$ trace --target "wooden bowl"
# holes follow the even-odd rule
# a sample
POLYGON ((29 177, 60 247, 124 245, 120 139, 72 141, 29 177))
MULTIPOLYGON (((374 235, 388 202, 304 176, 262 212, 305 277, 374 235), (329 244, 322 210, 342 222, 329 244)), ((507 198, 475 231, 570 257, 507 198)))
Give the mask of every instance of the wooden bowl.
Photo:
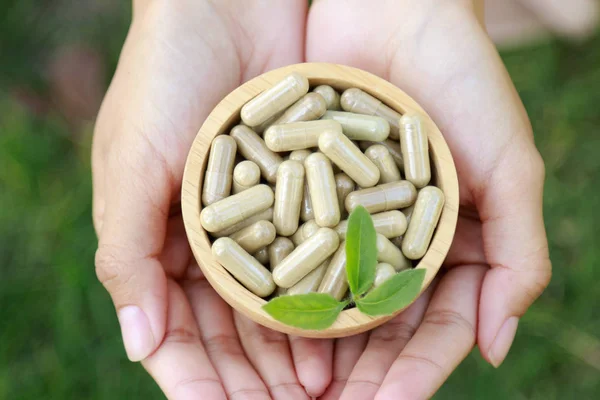
POLYGON ((202 184, 211 142, 217 135, 225 134, 240 121, 240 110, 245 103, 263 91, 271 87, 287 75, 295 71, 307 77, 312 87, 323 84, 329 85, 341 92, 348 88, 355 87, 369 93, 400 113, 417 112, 423 116, 428 135, 432 172, 432 182, 445 193, 445 205, 429 249, 416 267, 427 270, 421 291, 426 289, 438 271, 450 247, 456 228, 459 200, 457 174, 450 151, 438 127, 418 104, 401 90, 385 80, 365 71, 341 65, 322 63, 303 63, 289 66, 270 71, 247 82, 232 92, 215 107, 200 129, 193 143, 186 163, 182 187, 182 212, 188 239, 194 255, 206 278, 223 299, 239 312, 257 323, 278 331, 298 336, 318 338, 336 338, 361 333, 384 323, 394 316, 372 317, 363 314, 356 308, 343 311, 332 326, 324 330, 304 330, 286 325, 274 319, 261 309, 266 301, 254 295, 235 280, 212 256, 210 239, 200 223, 202 184))

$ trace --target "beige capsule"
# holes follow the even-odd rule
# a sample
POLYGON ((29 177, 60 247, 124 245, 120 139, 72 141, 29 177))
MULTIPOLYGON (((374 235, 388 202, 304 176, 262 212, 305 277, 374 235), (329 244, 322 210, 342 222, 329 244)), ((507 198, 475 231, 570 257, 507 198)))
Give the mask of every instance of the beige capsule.
POLYGON ((431 169, 430 165, 427 134, 422 123, 421 117, 415 114, 405 114, 400 120, 400 141, 404 163, 404 168, 405 178, 414 184, 416 188, 421 188, 427 185, 431 178, 431 169))
POLYGON ((251 161, 246 160, 241 162, 234 167, 233 172, 233 194, 239 193, 252 187, 257 185, 260 181, 261 172, 257 164, 251 161))
POLYGON ((229 236, 246 251, 251 254, 272 243, 276 236, 276 230, 274 224, 268 221, 259 221, 229 236))
POLYGON ((217 232, 232 226, 239 222, 272 206, 274 201, 274 195, 272 190, 268 185, 261 184, 242 192, 228 197, 204 208, 200 215, 201 223, 204 229, 210 232, 217 232))
MULTIPOLYGON (((403 235, 406 231, 407 227, 406 218, 402 212, 397 210, 393 210, 375 214, 371 216, 376 231, 387 238, 392 238, 403 235)), ((345 239, 348 225, 348 220, 344 220, 334 228, 339 235, 341 239, 345 239)))
POLYGON ((242 284, 253 293, 260 297, 265 297, 271 294, 275 289, 275 285, 270 272, 231 238, 222 237, 216 240, 212 246, 212 253, 216 260, 242 284))
POLYGON ((269 266, 269 260, 268 249, 267 247, 263 247, 253 254, 253 257, 260 263, 265 266, 269 266))
POLYGON ((313 92, 320 94, 324 98, 327 105, 327 110, 331 110, 336 111, 341 109, 340 100, 340 96, 338 92, 330 86, 326 85, 321 85, 314 88, 313 92))
POLYGON ((293 252, 289 255, 278 265, 273 269, 273 278, 277 285, 286 288, 291 287, 316 268, 335 252, 339 244, 339 239, 338 235, 334 230, 327 228, 321 228, 315 234, 295 248, 293 252))
POLYGON ((360 186, 365 188, 375 186, 379 180, 380 176, 379 169, 364 155, 356 145, 341 132, 331 131, 326 131, 319 136, 319 149, 334 163, 360 186))
POLYGON ((345 200, 349 193, 353 191, 355 187, 355 184, 349 176, 344 173, 337 173, 334 177, 336 184, 336 191, 339 205, 341 214, 345 214, 345 200))
POLYGON ((327 270, 329 263, 329 259, 328 259, 308 274, 293 286, 287 289, 287 294, 292 295, 305 294, 317 291, 322 280, 327 270))
POLYGON ((341 97, 341 105, 343 110, 350 112, 361 114, 378 116, 383 118, 389 123, 390 127, 389 137, 392 139, 398 139, 399 131, 399 120, 401 116, 399 113, 389 107, 379 100, 367 93, 357 88, 352 88, 345 90, 341 97))
POLYGON ((308 93, 287 109, 272 125, 277 125, 303 121, 308 121, 317 120, 323 116, 327 108, 325 100, 321 95, 314 93, 308 93))
POLYGON ((401 174, 399 169, 389 151, 385 146, 377 144, 371 146, 365 151, 365 155, 376 165, 380 172, 380 179, 379 183, 387 183, 401 180, 401 174))
MULTIPOLYGON (((314 214, 307 181, 305 180, 304 188, 301 206, 300 219, 304 222, 314 219, 314 214)), ((306 150, 296 150, 291 152, 288 159, 298 161, 304 163, 305 159, 312 153, 310 150, 306 150)))
POLYGON ((397 181, 379 185, 371 188, 358 190, 348 194, 345 201, 345 205, 348 212, 352 212, 357 206, 361 205, 366 208, 369 213, 375 213, 403 208, 413 204, 417 196, 416 190, 413 184, 407 181, 397 181))
POLYGON ((277 154, 269 150, 264 141, 261 137, 248 127, 243 125, 238 125, 231 130, 230 134, 235 140, 237 144, 238 150, 245 158, 257 164, 261 171, 262 175, 269 183, 276 183, 276 178, 277 170, 283 159, 277 154))
POLYGON ((393 266, 387 263, 379 263, 376 267, 375 276, 373 284, 374 287, 377 287, 384 283, 387 280, 396 274, 396 272, 393 266))
POLYGON ((230 194, 232 183, 232 174, 237 148, 235 140, 226 135, 218 135, 212 142, 207 166, 203 184, 202 197, 202 201, 203 205, 207 206, 226 197, 230 194))
POLYGON ((297 161, 289 160, 283 162, 279 167, 275 194, 273 224, 275 225, 278 234, 282 236, 290 236, 297 230, 299 222, 301 206, 304 189, 304 181, 305 173, 303 165, 297 161))
POLYGON ((283 237, 277 237, 268 247, 269 263, 271 270, 276 266, 286 257, 293 251, 295 247, 293 243, 289 238, 283 237))
POLYGON ((390 125, 386 120, 380 117, 347 112, 331 111, 327 111, 321 119, 328 119, 336 121, 341 124, 343 133, 349 138, 353 140, 382 141, 388 138, 390 130, 390 125))
POLYGON ((291 239, 294 245, 298 246, 316 233, 321 227, 317 224, 314 219, 306 222, 300 226, 297 230, 291 237, 291 239))
POLYGON ((231 235, 236 232, 251 225, 256 222, 263 220, 270 221, 272 222, 273 216, 273 207, 270 208, 252 215, 244 220, 239 222, 234 225, 222 230, 215 232, 211 233, 211 235, 217 238, 231 235))
POLYGON ((385 147, 389 152, 398 168, 402 171, 404 167, 400 144, 398 141, 390 140, 392 139, 387 139, 387 140, 380 142, 363 141, 359 142, 359 146, 362 150, 366 151, 370 146, 375 145, 381 145, 385 147))
POLYGON ((339 223, 341 216, 339 205, 337 197, 336 185, 330 161, 326 156, 321 153, 314 153, 307 157, 304 163, 306 172, 306 178, 308 183, 310 196, 316 223, 322 227, 333 227, 339 223))
POLYGON ((312 153, 310 150, 302 149, 301 150, 297 150, 293 151, 289 154, 289 160, 298 161, 302 163, 304 163, 305 159, 312 153))
POLYGON ((378 232, 376 241, 378 254, 377 257, 378 261, 382 262, 387 263, 393 266, 396 271, 401 271, 412 267, 411 263, 403 254, 400 249, 393 244, 390 240, 378 232))
MULTIPOLYGON (((259 135, 261 135, 272 125, 273 125, 276 120, 282 116, 285 111, 286 110, 283 110, 259 125, 250 128, 259 135)), ((243 125, 243 120, 242 123, 243 125)))
POLYGON ((319 137, 322 133, 330 130, 342 132, 340 124, 335 121, 327 120, 318 120, 314 121, 310 121, 290 123, 281 125, 273 125, 266 130, 264 136, 266 145, 270 150, 278 152, 289 151, 312 148, 317 146, 319 137))
POLYGON ((271 117, 281 111, 287 108, 307 93, 309 89, 309 83, 306 77, 294 72, 287 76, 270 88, 261 93, 244 105, 241 110, 241 117, 244 123, 251 127, 256 126, 266 121, 271 117))
POLYGON ((329 294, 339 301, 344 297, 348 289, 348 284, 346 272, 346 256, 345 241, 342 241, 331 260, 324 276, 318 289, 318 293, 325 293, 329 294))
POLYGON ((422 258, 425 254, 429 246, 435 229, 441 215, 445 200, 444 194, 439 188, 432 186, 427 186, 419 191, 411 217, 411 220, 402 242, 402 251, 407 258, 414 260, 422 258))

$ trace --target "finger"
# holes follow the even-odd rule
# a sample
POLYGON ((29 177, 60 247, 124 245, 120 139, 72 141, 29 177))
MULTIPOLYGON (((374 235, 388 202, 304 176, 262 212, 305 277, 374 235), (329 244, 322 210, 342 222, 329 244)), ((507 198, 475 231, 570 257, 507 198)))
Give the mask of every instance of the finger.
MULTIPOLYGON (((105 185, 104 180, 104 174, 103 167, 104 159, 101 152, 101 144, 98 143, 100 136, 95 134, 93 138, 93 142, 91 159, 92 171, 93 196, 92 213, 93 222, 97 237, 98 236, 102 228, 104 216, 105 202, 105 193, 104 189, 105 185)), ((98 131, 99 127, 96 127, 96 131, 98 131)), ((100 120, 98 124, 102 123, 100 120)))
POLYGON ((304 387, 308 395, 314 397, 318 397, 325 391, 331 380, 332 373, 333 339, 312 339, 293 336, 289 336, 290 347, 295 368, 300 384, 304 387))
POLYGON ((421 324, 412 338, 395 361, 386 376, 375 398, 379 400, 414 399, 425 399, 431 397, 463 359, 469 354, 475 343, 475 329, 477 321, 477 307, 482 280, 487 267, 483 266, 462 266, 450 270, 441 280, 435 292, 421 324))
POLYGON ((158 259, 164 267, 164 269, 168 276, 172 277, 177 280, 182 279, 191 261, 192 255, 185 231, 182 215, 178 214, 170 217, 167 224, 167 231, 163 249, 158 259))
POLYGON ((551 267, 542 212, 543 173, 543 165, 535 148, 514 143, 509 154, 497 168, 482 196, 480 203, 485 253, 492 268, 485 276, 479 310, 480 325, 478 335, 478 343, 483 356, 494 366, 499 366, 506 356, 514 338, 519 319, 549 283, 551 276, 551 267))
POLYGON ((560 0, 519 0, 520 3, 535 13, 536 17, 540 19, 542 23, 556 33, 573 38, 583 38, 593 33, 598 23, 599 11, 600 6, 596 0, 571 0, 568 7, 564 7, 564 3, 560 0))
POLYGON ((106 204, 103 224, 99 237, 99 246, 96 255, 96 271, 98 278, 109 292, 116 308, 128 357, 133 361, 138 361, 143 359, 154 351, 162 340, 164 334, 167 308, 166 276, 157 256, 161 251, 164 243, 171 192, 168 175, 162 168, 150 167, 151 160, 148 155, 153 153, 138 143, 120 143, 118 148, 135 150, 119 150, 110 154, 107 160, 108 169, 105 173, 106 182, 111 182, 111 190, 106 193, 106 204))
POLYGON ((308 399, 307 393, 297 379, 289 347, 288 336, 260 325, 252 321, 238 313, 234 311, 234 320, 242 346, 248 358, 262 378, 268 388, 271 395, 274 399, 308 399))
POLYGON ((240 343, 233 321, 232 310, 209 285, 206 279, 189 283, 185 289, 197 321, 205 349, 223 384, 228 398, 270 399, 269 393, 261 379, 248 360, 240 343))
POLYGON ((470 210, 465 207, 461 206, 459 210, 459 216, 457 222, 455 235, 452 241, 452 245, 444 262, 445 267, 450 267, 463 265, 480 264, 487 264, 486 256, 483 251, 483 246, 481 222, 479 216, 475 210, 470 210))
POLYGON ((165 337, 159 348, 141 363, 159 385, 168 399, 173 400, 188 400, 201 398, 212 399, 226 399, 225 393, 218 376, 209 359, 202 344, 199 331, 187 298, 181 288, 174 281, 168 280, 168 317, 165 337))
POLYGON ((342 393, 341 399, 369 399, 374 398, 389 369, 396 358, 414 334, 422 319, 433 291, 432 284, 425 293, 412 305, 408 309, 385 324, 377 328, 370 333, 366 348, 355 365, 342 393))
POLYGON ((333 371, 333 378, 327 390, 320 399, 323 400, 335 400, 339 399, 353 368, 356 364, 366 346, 368 338, 368 333, 359 334, 335 340, 333 371))

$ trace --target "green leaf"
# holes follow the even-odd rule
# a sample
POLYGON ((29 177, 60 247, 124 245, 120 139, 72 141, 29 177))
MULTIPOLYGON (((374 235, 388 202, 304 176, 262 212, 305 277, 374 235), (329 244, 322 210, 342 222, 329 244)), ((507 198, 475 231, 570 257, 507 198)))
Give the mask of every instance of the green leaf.
POLYGON ((395 275, 386 281, 380 286, 374 289, 362 298, 356 300, 356 305, 361 312, 372 316, 383 315, 389 315, 409 305, 419 294, 425 275, 425 269, 420 268, 403 271, 395 275))
POLYGON ((346 269, 349 287, 354 297, 358 297, 370 289, 373 284, 377 262, 377 256, 376 233, 371 216, 362 205, 353 210, 349 218, 346 239, 346 269))
POLYGON ((266 304, 262 308, 275 319, 288 325, 304 329, 319 330, 324 329, 331 326, 348 302, 339 302, 329 294, 319 293, 311 293, 307 294, 282 296, 277 297, 271 300, 266 304))

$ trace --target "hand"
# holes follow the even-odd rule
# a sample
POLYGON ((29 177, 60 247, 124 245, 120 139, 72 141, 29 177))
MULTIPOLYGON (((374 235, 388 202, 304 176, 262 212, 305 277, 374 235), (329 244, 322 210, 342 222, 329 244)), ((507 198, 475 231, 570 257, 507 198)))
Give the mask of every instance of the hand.
POLYGON ((431 396, 477 343, 484 358, 496 367, 503 361, 513 341, 519 319, 549 283, 551 269, 542 214, 543 162, 534 144, 530 124, 524 109, 495 49, 474 16, 471 1, 408 1, 318 0, 312 5, 307 26, 306 61, 322 61, 351 65, 374 73, 394 83, 418 101, 438 124, 451 149, 459 176, 461 209, 455 239, 446 262, 447 272, 442 274, 435 291, 430 290, 406 312, 374 332, 336 341, 333 382, 323 399, 386 399, 423 399, 431 396))
POLYGON ((175 2, 147 1, 134 1, 134 19, 113 81, 104 101, 97 123, 93 146, 94 220, 99 238, 96 266, 98 277, 110 293, 116 308, 128 357, 133 361, 140 361, 170 399, 266 398, 307 399, 307 393, 321 393, 331 377, 331 343, 292 338, 261 327, 235 313, 223 302, 202 277, 188 246, 178 206, 184 163, 194 137, 208 114, 221 99, 247 79, 273 68, 303 61, 306 0, 296 0, 275 4, 268 2, 182 0, 175 2))

